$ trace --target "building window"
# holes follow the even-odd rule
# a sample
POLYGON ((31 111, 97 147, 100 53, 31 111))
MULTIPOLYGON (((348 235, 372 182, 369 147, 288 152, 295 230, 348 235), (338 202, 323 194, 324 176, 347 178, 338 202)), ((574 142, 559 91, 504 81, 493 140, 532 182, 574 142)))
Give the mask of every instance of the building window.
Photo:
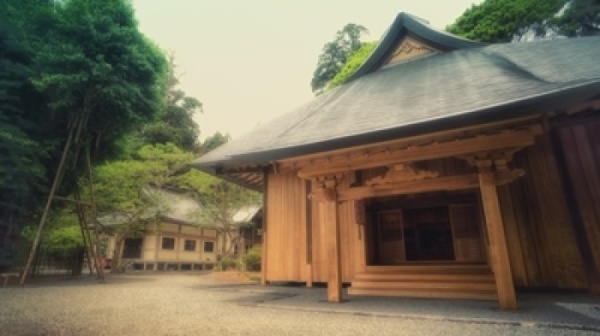
POLYGON ((185 240, 184 245, 184 250, 187 251, 196 251, 196 241, 194 240, 185 240))
POLYGON ((210 252, 210 253, 214 252, 214 242, 204 242, 204 252, 210 252))
POLYGON ((175 238, 162 237, 162 249, 165 250, 174 250, 175 248, 175 238))

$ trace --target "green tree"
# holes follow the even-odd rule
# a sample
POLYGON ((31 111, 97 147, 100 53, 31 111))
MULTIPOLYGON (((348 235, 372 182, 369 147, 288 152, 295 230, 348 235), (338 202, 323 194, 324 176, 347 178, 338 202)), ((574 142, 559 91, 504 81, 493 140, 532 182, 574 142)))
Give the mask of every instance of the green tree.
POLYGON ((490 43, 505 42, 519 39, 526 34, 533 32, 539 36, 551 35, 578 36, 598 34, 600 25, 600 1, 596 0, 487 0, 478 5, 473 5, 460 16, 454 23, 446 28, 450 32, 471 39, 490 43))
POLYGON ((311 82, 312 91, 316 94, 322 93, 331 79, 338 73, 351 54, 355 51, 360 48, 362 44, 360 40, 363 34, 368 33, 365 27, 353 23, 349 23, 336 33, 334 40, 325 44, 319 57, 311 82))
POLYGON ((42 19, 42 14, 47 11, 44 4, 26 0, 19 2, 7 0, 0 0, 0 75, 0 271, 10 268, 16 263, 18 238, 28 216, 41 200, 41 195, 47 190, 43 187, 47 182, 48 171, 46 168, 52 156, 52 136, 47 136, 46 131, 52 123, 44 100, 32 86, 29 80, 36 67, 33 61, 33 54, 28 38, 30 30, 42 21, 46 21, 46 26, 50 26, 54 18, 51 14, 42 19), (25 8, 28 12, 29 25, 25 25, 25 8))
POLYGON ((201 227, 211 228, 216 230, 219 234, 221 238, 222 256, 227 257, 233 253, 233 249, 238 238, 239 226, 247 223, 241 223, 235 220, 235 215, 246 207, 258 204, 260 203, 260 197, 258 193, 249 190, 241 186, 219 179, 203 190, 199 190, 197 197, 200 207, 197 216, 197 224, 201 227))
POLYGON ((347 61, 343 65, 338 73, 329 82, 327 86, 328 90, 336 87, 345 83, 367 59, 378 44, 378 41, 374 41, 372 42, 364 43, 361 47, 351 54, 347 61))
POLYGON ((202 155, 205 154, 228 142, 231 138, 229 134, 223 134, 220 132, 216 132, 211 136, 207 137, 202 143, 199 148, 198 154, 202 155))
MULTIPOLYGON (((136 159, 109 162, 96 167, 94 173, 94 189, 99 213, 105 222, 112 222, 114 226, 115 245, 111 267, 112 272, 122 272, 126 269, 122 259, 122 250, 125 238, 140 236, 150 223, 154 222, 168 211, 168 206, 165 202, 162 188, 169 182, 173 175, 185 166, 194 158, 194 154, 183 151, 173 144, 146 145, 138 151, 136 159)), ((89 199, 88 181, 84 179, 81 183, 81 189, 89 199)))
POLYGON ((71 0, 57 8, 60 23, 52 35, 55 41, 44 46, 39 52, 37 58, 43 70, 34 80, 35 86, 49 97, 49 103, 57 118, 63 121, 64 126, 81 125, 76 138, 81 138, 82 143, 93 144, 96 150, 110 151, 117 140, 143 122, 151 120, 159 110, 163 100, 164 77, 166 73, 166 60, 161 50, 148 40, 139 32, 130 2, 123 0, 71 0))
POLYGON ((549 24, 550 28, 555 27, 559 34, 570 37, 579 36, 600 35, 600 0, 571 0, 561 15, 558 15, 549 20, 549 24))
POLYGON ((200 131, 197 123, 193 118, 196 112, 202 113, 202 105, 200 101, 192 97, 186 96, 185 92, 177 88, 179 84, 179 78, 176 72, 176 67, 174 55, 172 53, 169 57, 169 68, 165 90, 165 103, 158 116, 157 120, 144 126, 142 133, 143 142, 151 144, 164 143, 172 142, 181 148, 188 151, 196 151, 198 146, 198 138, 200 131))
POLYGON ((34 60, 37 70, 31 77, 31 81, 45 96, 55 124, 62 152, 54 157, 60 158, 53 172, 54 177, 47 201, 39 221, 38 231, 20 283, 24 283, 28 268, 31 264, 54 194, 59 190, 65 194, 74 189, 84 166, 79 158, 80 150, 86 148, 87 163, 92 151, 95 158, 106 158, 114 155, 118 141, 127 132, 140 127, 141 123, 152 119, 159 109, 163 100, 166 61, 163 52, 139 32, 130 1, 124 0, 71 0, 64 2, 52 2, 56 23, 45 33, 44 40, 33 39, 36 50, 34 60))

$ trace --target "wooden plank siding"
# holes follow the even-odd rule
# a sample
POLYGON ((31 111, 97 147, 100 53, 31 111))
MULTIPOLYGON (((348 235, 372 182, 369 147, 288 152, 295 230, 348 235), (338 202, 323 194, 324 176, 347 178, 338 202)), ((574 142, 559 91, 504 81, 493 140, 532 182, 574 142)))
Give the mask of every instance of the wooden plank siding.
POLYGON ((525 169, 525 176, 506 186, 502 186, 499 193, 503 216, 506 222, 506 233, 511 259, 511 266, 516 286, 529 287, 586 288, 587 283, 581 258, 576 242, 572 223, 570 218, 554 152, 549 136, 544 135, 539 137, 534 145, 515 155, 515 166, 525 169))
POLYGON ((306 265, 306 198, 305 182, 291 173, 270 173, 268 180, 267 231, 266 243, 268 254, 266 261, 265 281, 305 281, 306 265))
POLYGON ((569 204, 579 245, 589 282, 591 292, 600 294, 600 132, 600 118, 596 117, 594 120, 563 126, 557 129, 558 138, 563 155, 561 158, 565 175, 567 193, 570 197, 569 204))

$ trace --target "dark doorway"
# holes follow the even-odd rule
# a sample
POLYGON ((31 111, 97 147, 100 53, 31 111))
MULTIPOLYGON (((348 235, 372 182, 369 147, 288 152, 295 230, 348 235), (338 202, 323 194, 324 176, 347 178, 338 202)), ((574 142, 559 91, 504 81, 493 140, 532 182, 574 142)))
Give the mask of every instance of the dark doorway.
POLYGON ((127 258, 136 259, 141 258, 143 241, 143 238, 126 238, 124 243, 123 254, 123 258, 127 258))
POLYGON ((369 265, 399 265, 407 263, 456 262, 485 263, 485 255, 481 227, 481 221, 477 195, 474 191, 460 193, 444 192, 376 198, 365 200, 365 209, 367 220, 367 257, 369 265))
POLYGON ((408 261, 443 260, 455 260, 452 232, 448 208, 447 206, 439 206, 437 207, 431 207, 411 209, 406 209, 403 213, 406 259, 408 261))

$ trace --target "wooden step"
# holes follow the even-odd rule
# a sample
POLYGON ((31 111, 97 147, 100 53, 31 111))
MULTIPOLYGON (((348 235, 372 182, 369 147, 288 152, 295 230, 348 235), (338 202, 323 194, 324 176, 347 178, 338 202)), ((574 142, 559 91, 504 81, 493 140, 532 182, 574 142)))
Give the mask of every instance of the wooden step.
POLYGON ((422 289, 463 291, 461 290, 476 291, 487 291, 496 292, 496 286, 494 282, 480 283, 458 282, 410 282, 406 281, 400 282, 390 282, 368 281, 360 281, 356 282, 352 282, 351 288, 359 289, 367 289, 371 288, 380 289, 411 289, 420 290, 422 289))
POLYGON ((498 299, 495 279, 488 265, 413 265, 385 266, 368 266, 365 272, 356 274, 348 290, 349 295, 392 296, 431 298, 448 298, 494 300, 498 299))
POLYGON ((408 289, 400 289, 360 288, 348 287, 348 295, 369 296, 383 296, 406 297, 426 298, 459 299, 495 300, 499 300, 496 292, 486 291, 458 291, 438 290, 428 289, 424 290, 408 289))
POLYGON ((383 266, 366 266, 365 273, 440 273, 447 274, 466 273, 470 274, 485 273, 491 273, 490 265, 478 264, 453 264, 445 265, 409 264, 407 265, 383 266))
POLYGON ((412 281, 439 282, 463 282, 467 281, 472 282, 494 282, 493 274, 491 272, 486 274, 444 274, 412 273, 359 273, 355 275, 352 282, 359 281, 385 281, 389 282, 412 281))

